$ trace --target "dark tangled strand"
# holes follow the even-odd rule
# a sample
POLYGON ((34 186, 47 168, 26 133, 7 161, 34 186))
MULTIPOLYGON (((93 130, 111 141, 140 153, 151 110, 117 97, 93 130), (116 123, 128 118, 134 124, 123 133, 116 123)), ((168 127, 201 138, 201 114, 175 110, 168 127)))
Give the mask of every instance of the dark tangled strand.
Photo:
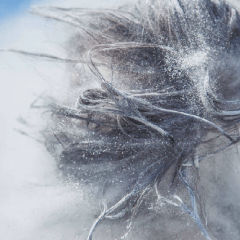
POLYGON ((68 63, 69 69, 78 76, 71 80, 71 87, 79 90, 79 96, 74 103, 61 104, 49 98, 45 100, 48 109, 51 113, 51 119, 44 133, 47 148, 56 159, 60 170, 65 176, 72 177, 85 184, 95 183, 100 186, 110 179, 116 182, 123 182, 125 187, 108 202, 104 202, 104 209, 93 225, 89 233, 88 240, 91 240, 95 229, 102 220, 121 218, 130 213, 130 224, 123 238, 127 236, 138 205, 145 194, 152 189, 162 201, 181 208, 193 218, 207 239, 211 239, 202 222, 201 203, 196 197, 195 184, 191 177, 200 166, 200 162, 207 156, 217 153, 237 143, 240 139, 236 131, 239 125, 240 111, 238 74, 232 71, 238 66, 236 60, 239 50, 240 31, 239 27, 240 19, 238 12, 224 1, 197 1, 179 0, 169 1, 155 0, 126 4, 116 9, 99 9, 91 10, 76 8, 44 7, 34 8, 31 13, 69 24, 76 28, 77 32, 70 40, 67 47, 68 59, 59 58, 55 56, 36 54, 30 55, 68 63), (171 188, 171 196, 161 196, 159 188, 162 179, 170 168, 174 168, 172 180, 169 184, 171 188), (179 184, 187 189, 189 204, 185 203, 175 192, 179 184), (90 87, 84 78, 88 79, 92 86, 92 78, 98 82, 96 87, 90 87), (207 151, 205 146, 210 144, 212 148, 207 151), (223 69, 223 63, 229 64, 223 69), (223 90, 228 89, 228 96, 223 90))

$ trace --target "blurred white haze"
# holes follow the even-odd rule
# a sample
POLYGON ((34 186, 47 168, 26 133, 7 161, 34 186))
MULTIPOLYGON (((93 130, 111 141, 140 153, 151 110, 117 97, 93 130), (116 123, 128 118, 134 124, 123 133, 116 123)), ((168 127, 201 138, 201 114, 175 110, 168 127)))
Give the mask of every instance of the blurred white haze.
MULTIPOLYGON (((25 117, 29 116, 32 125, 34 120, 29 112, 30 105, 39 96, 46 93, 58 97, 64 96, 68 84, 69 74, 66 70, 64 64, 41 60, 9 52, 0 52, 0 161, 0 239, 9 240, 51 240, 86 239, 86 235, 91 227, 92 221, 85 222, 89 213, 100 206, 92 206, 90 202, 84 200, 80 190, 71 186, 67 186, 60 182, 57 176, 55 162, 45 149, 44 145, 39 143, 33 138, 22 135, 17 130, 23 127, 17 120, 20 116, 25 117)), ((14 49, 50 54, 65 58, 64 45, 74 31, 65 25, 30 14, 25 11, 18 15, 0 21, 0 49, 14 49)), ((73 6, 95 8, 115 3, 110 0, 75 0, 59 1, 45 1, 33 2, 33 5, 44 5, 73 6)))
MULTIPOLYGON (((80 215, 84 215, 84 211, 78 208, 81 202, 81 193, 58 182, 54 161, 46 151, 43 145, 28 137, 20 134, 15 129, 22 129, 17 120, 20 116, 27 117, 30 105, 40 94, 47 93, 57 96, 64 94, 68 84, 67 75, 64 64, 40 60, 9 52, 0 52, 0 133, 0 239, 10 240, 43 239, 83 239, 79 223, 80 215)), ((65 26, 59 24, 54 21, 49 21, 37 16, 33 16, 26 12, 22 12, 18 15, 0 21, 0 49, 15 49, 33 52, 46 53, 64 57, 63 45, 71 35, 71 31, 65 26)), ((36 5, 56 5, 61 6, 96 7, 108 5, 114 1, 104 0, 70 0, 66 1, 41 1, 32 3, 36 5)))

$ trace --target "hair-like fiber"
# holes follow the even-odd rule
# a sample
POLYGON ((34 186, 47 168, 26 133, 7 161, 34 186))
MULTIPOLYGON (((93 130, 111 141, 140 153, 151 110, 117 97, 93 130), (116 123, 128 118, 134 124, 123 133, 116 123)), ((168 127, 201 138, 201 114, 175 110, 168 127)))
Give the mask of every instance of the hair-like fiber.
MULTIPOLYGON (((156 191, 157 197, 162 201, 181 208, 193 218, 207 239, 211 239, 203 223, 204 214, 201 209, 202 202, 197 197, 196 182, 201 161, 207 156, 224 150, 239 142, 237 131, 239 126, 240 114, 238 63, 236 59, 239 53, 240 33, 240 14, 230 5, 224 1, 200 0, 150 0, 125 4, 115 9, 97 9, 63 8, 53 6, 33 8, 31 13, 66 23, 76 28, 76 33, 67 44, 68 59, 61 59, 54 56, 33 54, 33 56, 66 62, 70 71, 75 74, 71 81, 71 89, 78 90, 79 95, 74 104, 70 101, 61 104, 50 98, 45 98, 45 107, 52 114, 44 133, 47 148, 55 158, 62 174, 87 184, 109 187, 109 182, 116 182, 115 186, 122 190, 104 204, 104 209, 89 231, 88 240, 92 240, 95 227, 105 219, 114 219, 128 216, 132 221, 137 206, 145 194, 150 191, 156 191), (161 181, 170 168, 175 169, 168 184, 171 193, 166 197, 160 196, 161 181), (182 191, 189 192, 189 197, 183 201, 180 197, 182 191), (181 188, 180 195, 177 197, 177 188, 181 188)), ((124 237, 126 237, 131 225, 131 221, 124 237)))

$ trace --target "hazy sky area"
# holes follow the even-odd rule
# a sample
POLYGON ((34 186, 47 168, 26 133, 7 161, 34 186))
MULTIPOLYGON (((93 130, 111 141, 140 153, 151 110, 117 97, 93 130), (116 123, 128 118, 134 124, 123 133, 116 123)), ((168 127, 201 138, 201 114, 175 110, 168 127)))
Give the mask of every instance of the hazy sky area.
POLYGON ((17 14, 22 13, 20 12, 27 10, 25 9, 35 1, 27 0, 1 0, 0 5, 0 20, 7 18, 13 17, 17 14))
MULTIPOLYGON (((63 234, 68 234, 71 229, 68 224, 70 219, 79 217, 73 214, 80 212, 75 208, 81 199, 78 193, 60 184, 57 180, 54 161, 46 152, 44 145, 31 138, 20 134, 17 130, 27 130, 17 120, 21 117, 30 121, 32 130, 39 121, 34 119, 34 115, 29 112, 30 105, 36 98, 45 93, 63 95, 68 85, 68 76, 65 65, 36 59, 5 51, 0 51, 0 149, 0 237, 7 240, 46 239, 70 239, 63 234)), ((33 52, 52 54, 61 57, 65 57, 64 44, 74 31, 67 26, 32 15, 25 11, 33 4, 90 7, 96 7, 110 2, 109 0, 79 1, 74 0, 62 1, 6 1, 0 0, 0 49, 15 49, 33 52)), ((78 226, 73 225, 74 229, 79 230, 78 226)), ((74 231, 73 236, 78 235, 74 231)))

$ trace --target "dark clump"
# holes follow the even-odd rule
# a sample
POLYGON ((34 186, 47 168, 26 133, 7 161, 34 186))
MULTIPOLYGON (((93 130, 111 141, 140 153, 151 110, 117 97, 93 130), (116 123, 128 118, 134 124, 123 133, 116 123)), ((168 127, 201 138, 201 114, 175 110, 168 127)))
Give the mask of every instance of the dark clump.
POLYGON ((77 76, 70 80, 72 88, 79 89, 79 97, 73 103, 60 104, 51 99, 45 99, 47 108, 51 113, 51 118, 44 132, 47 148, 54 156, 63 175, 87 184, 94 183, 100 187, 105 186, 108 180, 125 183, 119 195, 114 196, 109 207, 105 206, 101 215, 97 218, 89 232, 88 240, 92 239, 93 232, 101 220, 114 219, 135 215, 135 207, 149 190, 156 191, 158 198, 162 180, 169 170, 173 168, 171 180, 167 183, 171 193, 166 197, 161 197, 162 201, 180 208, 191 216, 208 240, 210 237, 203 223, 202 202, 197 198, 196 185, 197 171, 199 164, 205 157, 219 152, 237 143, 240 139, 236 132, 240 121, 239 77, 238 70, 233 74, 233 69, 238 69, 240 34, 239 29, 240 17, 238 12, 224 1, 193 1, 187 0, 161 1, 140 1, 122 6, 115 9, 106 9, 90 10, 75 8, 44 7, 33 9, 32 13, 66 23, 75 27, 77 32, 70 40, 67 47, 68 59, 58 59, 53 56, 37 56, 67 62, 70 70, 75 72, 77 76), (176 194, 178 188, 183 188, 182 193, 188 193, 187 204, 176 194), (98 81, 97 87, 91 84, 94 80, 98 81), (234 98, 229 97, 234 93, 234 98))

